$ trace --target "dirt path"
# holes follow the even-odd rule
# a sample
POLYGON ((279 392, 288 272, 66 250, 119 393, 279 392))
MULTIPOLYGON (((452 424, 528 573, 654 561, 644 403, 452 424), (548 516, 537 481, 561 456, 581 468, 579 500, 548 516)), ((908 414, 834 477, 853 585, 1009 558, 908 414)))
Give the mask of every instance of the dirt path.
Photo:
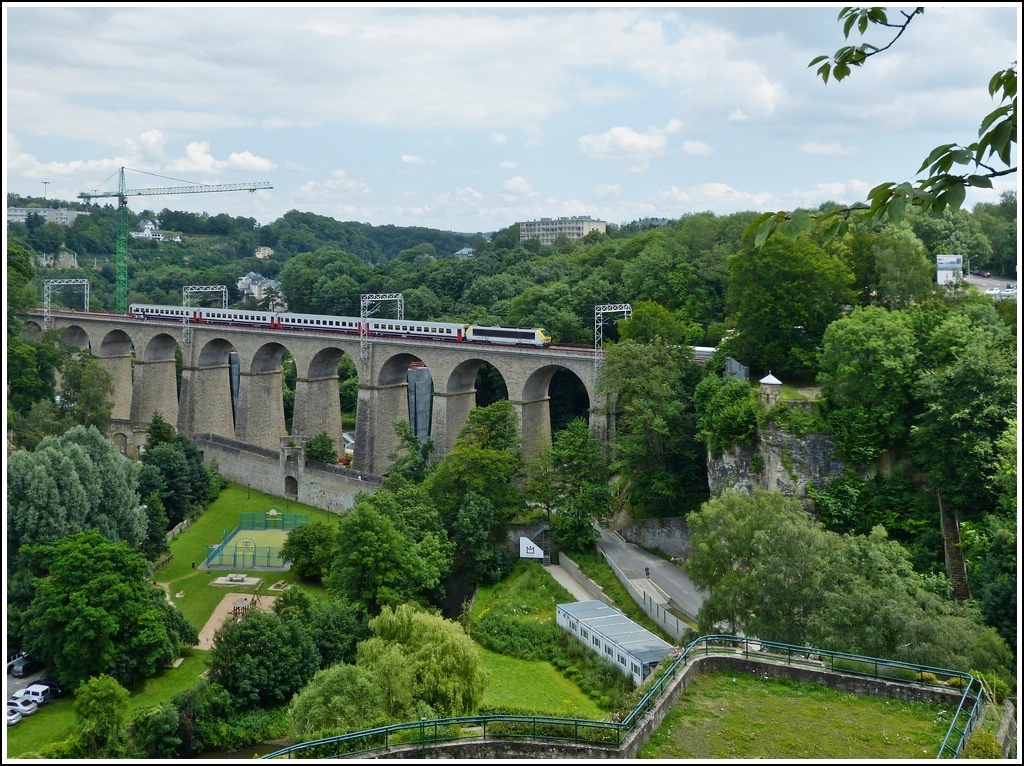
MULTIPOLYGON (((198 649, 207 650, 211 649, 214 635, 218 629, 224 625, 225 621, 232 617, 234 606, 234 602, 240 599, 250 600, 254 597, 252 593, 236 593, 225 595, 199 634, 199 640, 198 649)), ((259 595, 259 602, 252 607, 268 612, 272 611, 276 596, 259 595)))

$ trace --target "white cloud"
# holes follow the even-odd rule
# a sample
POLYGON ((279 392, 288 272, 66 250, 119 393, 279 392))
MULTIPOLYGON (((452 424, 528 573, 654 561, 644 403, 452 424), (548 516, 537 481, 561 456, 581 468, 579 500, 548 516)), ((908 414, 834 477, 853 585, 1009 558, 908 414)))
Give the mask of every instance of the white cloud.
POLYGON ((517 164, 513 161, 509 160, 505 160, 499 164, 499 168, 503 170, 513 170, 517 168, 517 164))
POLYGON ((534 193, 533 185, 527 179, 522 176, 515 176, 506 180, 501 187, 502 191, 511 194, 521 195, 534 193))
POLYGON ((227 164, 230 167, 248 171, 257 171, 268 172, 276 169, 276 164, 269 160, 255 155, 248 151, 229 154, 227 164))
POLYGON ((401 162, 408 164, 420 165, 422 166, 431 164, 431 161, 419 155, 413 155, 403 154, 401 157, 401 162))
POLYGON ((649 156, 661 154, 666 146, 666 138, 663 132, 656 128, 651 128, 642 133, 627 127, 618 126, 602 134, 591 134, 582 136, 578 141, 579 150, 586 156, 601 158, 649 156))
POLYGON ((489 139, 493 142, 499 144, 503 144, 507 142, 508 138, 506 134, 495 132, 491 132, 489 135, 489 139))
POLYGON ((816 155, 839 156, 854 154, 856 150, 852 148, 843 146, 837 142, 825 143, 806 142, 800 145, 800 151, 804 153, 816 155))
POLYGON ((712 156, 715 152, 709 145, 702 141, 691 141, 684 141, 682 145, 682 150, 684 154, 696 156, 712 156))

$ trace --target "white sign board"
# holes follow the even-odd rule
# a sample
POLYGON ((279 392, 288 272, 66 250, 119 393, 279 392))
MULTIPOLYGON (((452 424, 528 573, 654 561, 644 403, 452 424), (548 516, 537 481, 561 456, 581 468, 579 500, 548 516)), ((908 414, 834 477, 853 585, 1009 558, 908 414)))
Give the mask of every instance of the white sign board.
POLYGON ((520 558, 544 558, 544 552, 541 546, 535 544, 528 538, 524 536, 520 536, 520 558))

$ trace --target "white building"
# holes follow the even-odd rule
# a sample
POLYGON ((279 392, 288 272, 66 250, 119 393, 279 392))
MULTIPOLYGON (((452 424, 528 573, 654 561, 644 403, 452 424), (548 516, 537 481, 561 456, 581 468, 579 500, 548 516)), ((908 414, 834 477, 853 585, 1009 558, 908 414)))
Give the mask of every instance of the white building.
POLYGON ((618 668, 622 673, 632 678, 637 685, 643 682, 659 662, 674 651, 673 646, 636 623, 615 609, 598 600, 591 600, 556 605, 556 622, 563 629, 572 634, 582 643, 618 668))
POLYGON ((138 231, 129 233, 133 238, 150 240, 155 241, 165 241, 182 242, 180 235, 169 236, 159 229, 153 221, 145 219, 140 222, 138 231))
POLYGON ((592 219, 588 216, 573 216, 575 217, 543 218, 538 221, 531 221, 519 222, 520 230, 520 243, 532 239, 538 239, 542 245, 553 245, 558 237, 564 236, 570 241, 575 241, 594 231, 598 231, 603 234, 607 234, 607 222, 592 219))
POLYGON ((19 223, 26 224, 29 214, 36 214, 42 216, 46 223, 55 223, 63 227, 69 227, 78 216, 89 214, 85 211, 74 211, 66 209, 42 208, 21 208, 7 207, 7 219, 9 223, 19 223))

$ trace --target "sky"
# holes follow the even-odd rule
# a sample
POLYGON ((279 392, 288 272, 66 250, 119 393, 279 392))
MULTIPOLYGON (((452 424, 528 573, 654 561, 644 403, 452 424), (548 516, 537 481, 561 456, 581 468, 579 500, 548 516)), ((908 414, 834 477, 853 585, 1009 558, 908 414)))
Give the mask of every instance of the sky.
MULTIPOLYGON (((927 6, 896 43, 840 83, 823 83, 808 62, 845 45, 836 5, 718 4, 523 4, 335 3, 3 4, 5 193, 77 201, 79 193, 116 191, 122 166, 128 189, 269 182, 271 190, 130 197, 132 212, 169 210, 251 217, 265 225, 294 210, 371 224, 489 233, 526 220, 583 215, 615 224, 708 211, 719 215, 861 201, 881 181, 912 181, 931 150, 940 144, 973 142, 983 117, 999 105, 986 91, 990 76, 1019 60, 1020 3, 927 6)), ((968 197, 967 203, 992 202, 1019 184, 1015 173, 968 197)), ((863 39, 882 48, 891 38, 873 30, 863 39)), ((890 7, 890 22, 912 7, 890 7)))

